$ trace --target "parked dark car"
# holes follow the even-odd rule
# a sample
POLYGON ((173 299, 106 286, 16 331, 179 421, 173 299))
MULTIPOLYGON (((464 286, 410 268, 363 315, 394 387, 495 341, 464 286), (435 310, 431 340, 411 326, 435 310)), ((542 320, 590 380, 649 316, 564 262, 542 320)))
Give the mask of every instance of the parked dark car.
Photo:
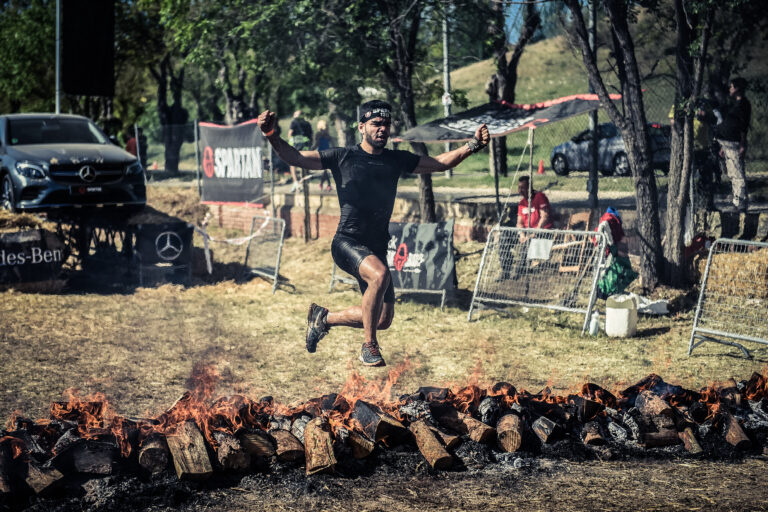
MULTIPOLYGON (((611 123, 598 124, 598 169, 604 176, 630 176, 630 168, 623 140, 617 127, 611 123)), ((569 141, 555 147, 551 154, 551 167, 558 176, 564 176, 573 171, 586 171, 590 169, 591 165, 590 143, 592 138, 592 130, 585 130, 574 137, 569 141)), ((670 154, 670 126, 650 122, 648 126, 653 157, 653 167, 668 173, 670 154)))
POLYGON ((144 170, 136 157, 112 143, 104 133, 89 119, 81 116, 49 114, 13 114, 0 116, 0 203, 3 208, 13 211, 42 211, 60 208, 90 206, 123 207, 132 210, 139 210, 146 205, 146 184, 144 170))

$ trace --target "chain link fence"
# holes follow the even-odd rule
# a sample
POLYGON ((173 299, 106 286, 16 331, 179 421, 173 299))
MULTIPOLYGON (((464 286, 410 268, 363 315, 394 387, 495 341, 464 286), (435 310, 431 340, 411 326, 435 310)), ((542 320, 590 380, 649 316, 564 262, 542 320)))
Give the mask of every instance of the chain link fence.
POLYGON ((252 224, 245 256, 244 265, 252 274, 264 277, 273 281, 273 294, 279 285, 279 271, 286 226, 285 220, 256 214, 252 219, 252 224))
POLYGON ((508 228, 495 226, 490 233, 484 250, 467 319, 471 322, 474 309, 479 305, 501 308, 513 305, 543 308, 585 314, 582 334, 586 329, 592 309, 595 302, 597 281, 606 246, 604 234, 587 231, 553 230, 508 228))
POLYGON ((688 354, 704 342, 709 341, 737 347, 750 359, 750 354, 744 346, 732 340, 747 341, 768 344, 768 323, 765 318, 768 311, 768 243, 763 243, 729 239, 719 239, 711 246, 702 280, 701 288, 690 340, 688 354))

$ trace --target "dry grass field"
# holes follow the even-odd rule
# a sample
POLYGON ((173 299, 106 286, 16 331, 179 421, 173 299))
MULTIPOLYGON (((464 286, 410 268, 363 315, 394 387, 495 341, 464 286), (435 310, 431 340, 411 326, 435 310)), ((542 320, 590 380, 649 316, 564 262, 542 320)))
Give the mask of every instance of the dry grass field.
MULTIPOLYGON (((314 301, 336 310, 359 302, 359 293, 346 284, 328 294, 331 263, 328 238, 305 243, 289 238, 283 252, 281 274, 287 281, 273 296, 270 283, 260 278, 238 282, 244 247, 214 244, 215 275, 195 277, 192 287, 169 285, 116 292, 89 286, 87 291, 32 293, 9 290, 0 293, 0 345, 4 354, 0 363, 0 417, 5 421, 15 410, 28 417, 46 417, 50 402, 61 399, 66 388, 78 388, 82 394, 103 393, 123 415, 154 415, 171 405, 182 393, 194 364, 203 362, 215 365, 221 378, 217 392, 221 395, 239 391, 255 398, 268 394, 287 404, 340 390, 347 378, 359 377, 379 386, 394 368, 400 373, 391 390, 392 398, 425 385, 462 385, 471 381, 485 384, 503 380, 534 392, 548 385, 556 393, 576 388, 588 380, 613 390, 655 371, 668 381, 696 389, 731 377, 744 378, 766 367, 768 348, 751 344, 754 360, 744 360, 736 349, 710 344, 698 348, 692 357, 686 356, 692 316, 691 303, 672 296, 675 313, 665 318, 641 318, 637 338, 581 337, 579 316, 543 311, 480 312, 476 321, 467 322, 467 308, 483 245, 460 244, 457 268, 460 291, 443 313, 433 300, 407 296, 397 303, 394 325, 379 337, 389 367, 381 369, 362 368, 357 359, 362 338, 360 331, 336 327, 320 344, 316 354, 306 353, 303 340, 307 306, 314 301)), ((192 188, 152 187, 150 201, 154 207, 196 222, 203 213, 192 188)), ((215 237, 240 235, 217 231, 215 237)))

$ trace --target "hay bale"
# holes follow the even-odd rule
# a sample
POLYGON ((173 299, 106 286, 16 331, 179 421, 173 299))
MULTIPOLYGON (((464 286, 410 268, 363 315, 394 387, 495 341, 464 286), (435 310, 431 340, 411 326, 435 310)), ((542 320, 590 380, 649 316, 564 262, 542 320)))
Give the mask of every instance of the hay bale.
POLYGON ((46 221, 36 215, 25 213, 13 213, 0 208, 0 233, 11 233, 33 229, 47 229, 55 232, 55 224, 46 221))
MULTIPOLYGON (((731 294, 746 297, 764 299, 768 299, 768 248, 742 253, 721 253, 713 255, 708 278, 707 288, 710 292, 715 291, 721 294, 731 294)), ((707 261, 703 259, 699 263, 699 270, 702 275, 707 261)))

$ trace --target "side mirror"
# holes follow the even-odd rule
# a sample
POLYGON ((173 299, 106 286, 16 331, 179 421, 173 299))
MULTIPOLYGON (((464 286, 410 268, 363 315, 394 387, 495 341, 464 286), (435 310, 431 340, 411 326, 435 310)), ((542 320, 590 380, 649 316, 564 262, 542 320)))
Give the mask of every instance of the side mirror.
POLYGON ((111 135, 108 137, 111 143, 117 146, 119 146, 120 145, 118 140, 116 136, 112 135, 111 135))

